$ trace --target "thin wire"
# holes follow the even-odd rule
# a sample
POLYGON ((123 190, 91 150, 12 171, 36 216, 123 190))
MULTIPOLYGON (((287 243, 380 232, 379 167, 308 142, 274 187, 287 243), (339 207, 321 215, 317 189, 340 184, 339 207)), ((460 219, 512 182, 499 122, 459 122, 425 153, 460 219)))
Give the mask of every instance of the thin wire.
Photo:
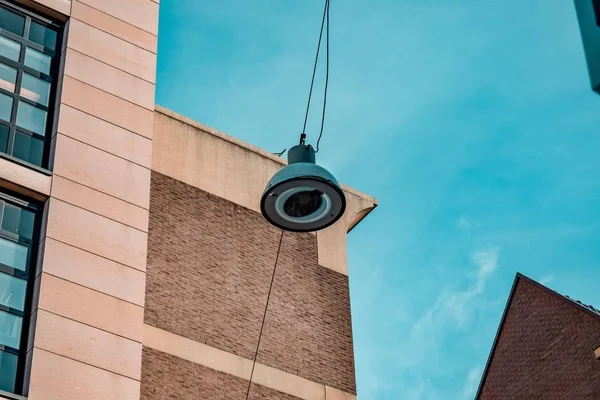
POLYGON ((330 24, 329 12, 330 8, 329 6, 330 0, 327 0, 326 17, 327 22, 326 39, 326 73, 324 93, 323 106, 320 133, 317 141, 315 153, 319 152, 320 143, 323 133, 325 118, 327 100, 327 96, 329 75, 329 50, 330 36, 329 32, 330 24))
POLYGON ((254 370, 257 361, 257 357, 259 350, 264 326, 268 309, 269 301, 271 294, 278 262, 285 230, 281 230, 281 234, 274 267, 267 298, 265 309, 263 316, 262 322, 257 345, 256 351, 254 357, 252 368, 247 391, 246 400, 248 400, 252 382, 254 370))
POLYGON ((306 129, 309 113, 312 95, 318 62, 322 40, 322 37, 326 19, 327 17, 328 19, 329 0, 325 0, 325 4, 320 31, 317 49, 313 70, 309 94, 305 116, 302 132, 300 138, 300 144, 304 144, 304 140, 306 136, 306 129))

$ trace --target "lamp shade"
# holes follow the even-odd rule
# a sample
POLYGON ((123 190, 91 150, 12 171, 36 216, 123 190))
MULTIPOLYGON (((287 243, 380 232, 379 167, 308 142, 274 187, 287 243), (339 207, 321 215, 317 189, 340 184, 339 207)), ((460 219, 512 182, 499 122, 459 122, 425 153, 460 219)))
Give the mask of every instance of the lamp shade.
POLYGON ((312 146, 298 145, 290 149, 288 153, 288 165, 276 173, 268 183, 261 199, 261 211, 264 217, 272 224, 284 230, 298 232, 318 231, 331 225, 341 218, 346 208, 346 199, 343 191, 336 179, 330 172, 315 163, 315 152, 312 146))

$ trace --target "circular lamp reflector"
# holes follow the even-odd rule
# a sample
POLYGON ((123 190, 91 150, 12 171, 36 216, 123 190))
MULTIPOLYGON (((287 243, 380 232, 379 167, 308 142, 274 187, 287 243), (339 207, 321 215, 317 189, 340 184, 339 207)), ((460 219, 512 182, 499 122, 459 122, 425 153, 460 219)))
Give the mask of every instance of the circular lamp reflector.
POLYGON ((261 211, 265 218, 272 224, 282 229, 297 232, 317 231, 333 224, 343 215, 346 205, 346 201, 344 193, 334 176, 324 168, 315 164, 315 153, 311 146, 298 145, 291 149, 288 154, 289 165, 283 168, 274 175, 269 182, 261 198, 261 211))

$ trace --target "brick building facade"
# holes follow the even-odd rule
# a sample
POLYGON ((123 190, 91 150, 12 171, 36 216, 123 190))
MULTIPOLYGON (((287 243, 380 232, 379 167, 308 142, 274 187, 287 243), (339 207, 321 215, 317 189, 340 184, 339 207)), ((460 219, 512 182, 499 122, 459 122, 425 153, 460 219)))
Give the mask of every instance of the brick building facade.
POLYGON ((356 398, 345 235, 377 205, 376 199, 344 186, 348 203, 345 217, 323 232, 299 234, 284 232, 268 224, 260 214, 259 198, 269 178, 285 164, 281 158, 154 105, 154 93, 159 0, 0 0, 0 398, 43 400, 233 399, 273 399, 338 400, 356 398))
POLYGON ((591 400, 600 399, 600 314, 597 310, 559 294, 518 273, 515 280, 476 398, 482 400, 545 399, 560 400, 591 400))

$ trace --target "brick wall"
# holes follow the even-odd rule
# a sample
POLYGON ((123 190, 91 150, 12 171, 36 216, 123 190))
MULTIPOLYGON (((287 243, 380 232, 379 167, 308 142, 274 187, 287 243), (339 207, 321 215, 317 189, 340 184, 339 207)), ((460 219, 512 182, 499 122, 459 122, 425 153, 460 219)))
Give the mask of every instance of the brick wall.
POLYGON ((247 358, 254 358, 281 232, 267 223, 259 214, 153 171, 151 182, 151 210, 149 227, 145 323, 247 358))
POLYGON ((600 399, 600 361, 594 357, 594 351, 600 344, 600 320, 582 311, 568 302, 548 292, 525 279, 521 278, 517 282, 479 398, 481 400, 533 399, 570 400, 585 400, 600 399))
POLYGON ((168 400, 177 399, 186 400, 199 399, 240 400, 244 399, 247 392, 248 384, 246 380, 211 369, 156 350, 144 347, 143 354, 141 392, 140 400, 168 400))
MULTIPOLYGON (((252 360, 255 356, 269 289, 282 232, 268 224, 260 214, 156 172, 152 172, 145 313, 145 323, 252 360)), ((348 283, 347 276, 318 265, 316 236, 312 234, 297 234, 286 232, 283 236, 281 249, 257 359, 261 363, 346 392, 356 393, 348 283)), ((162 380, 170 377, 180 382, 189 382, 178 399, 198 393, 192 379, 179 367, 161 368, 156 352, 145 349, 143 358, 142 391, 146 397, 151 393, 161 393, 162 380)), ((290 400, 294 398, 254 384, 250 398, 290 400)), ((199 398, 220 398, 202 394, 199 398)), ((169 358, 168 364, 179 364, 169 358)))
POLYGON ((247 400, 301 400, 300 398, 283 393, 276 390, 272 389, 259 385, 253 383, 251 386, 250 392, 247 400))
POLYGON ((356 393, 354 373, 353 348, 349 299, 348 277, 337 272, 319 266, 317 258, 317 245, 315 235, 307 233, 297 234, 286 232, 283 240, 259 351, 257 361, 265 364, 350 393, 356 393))

